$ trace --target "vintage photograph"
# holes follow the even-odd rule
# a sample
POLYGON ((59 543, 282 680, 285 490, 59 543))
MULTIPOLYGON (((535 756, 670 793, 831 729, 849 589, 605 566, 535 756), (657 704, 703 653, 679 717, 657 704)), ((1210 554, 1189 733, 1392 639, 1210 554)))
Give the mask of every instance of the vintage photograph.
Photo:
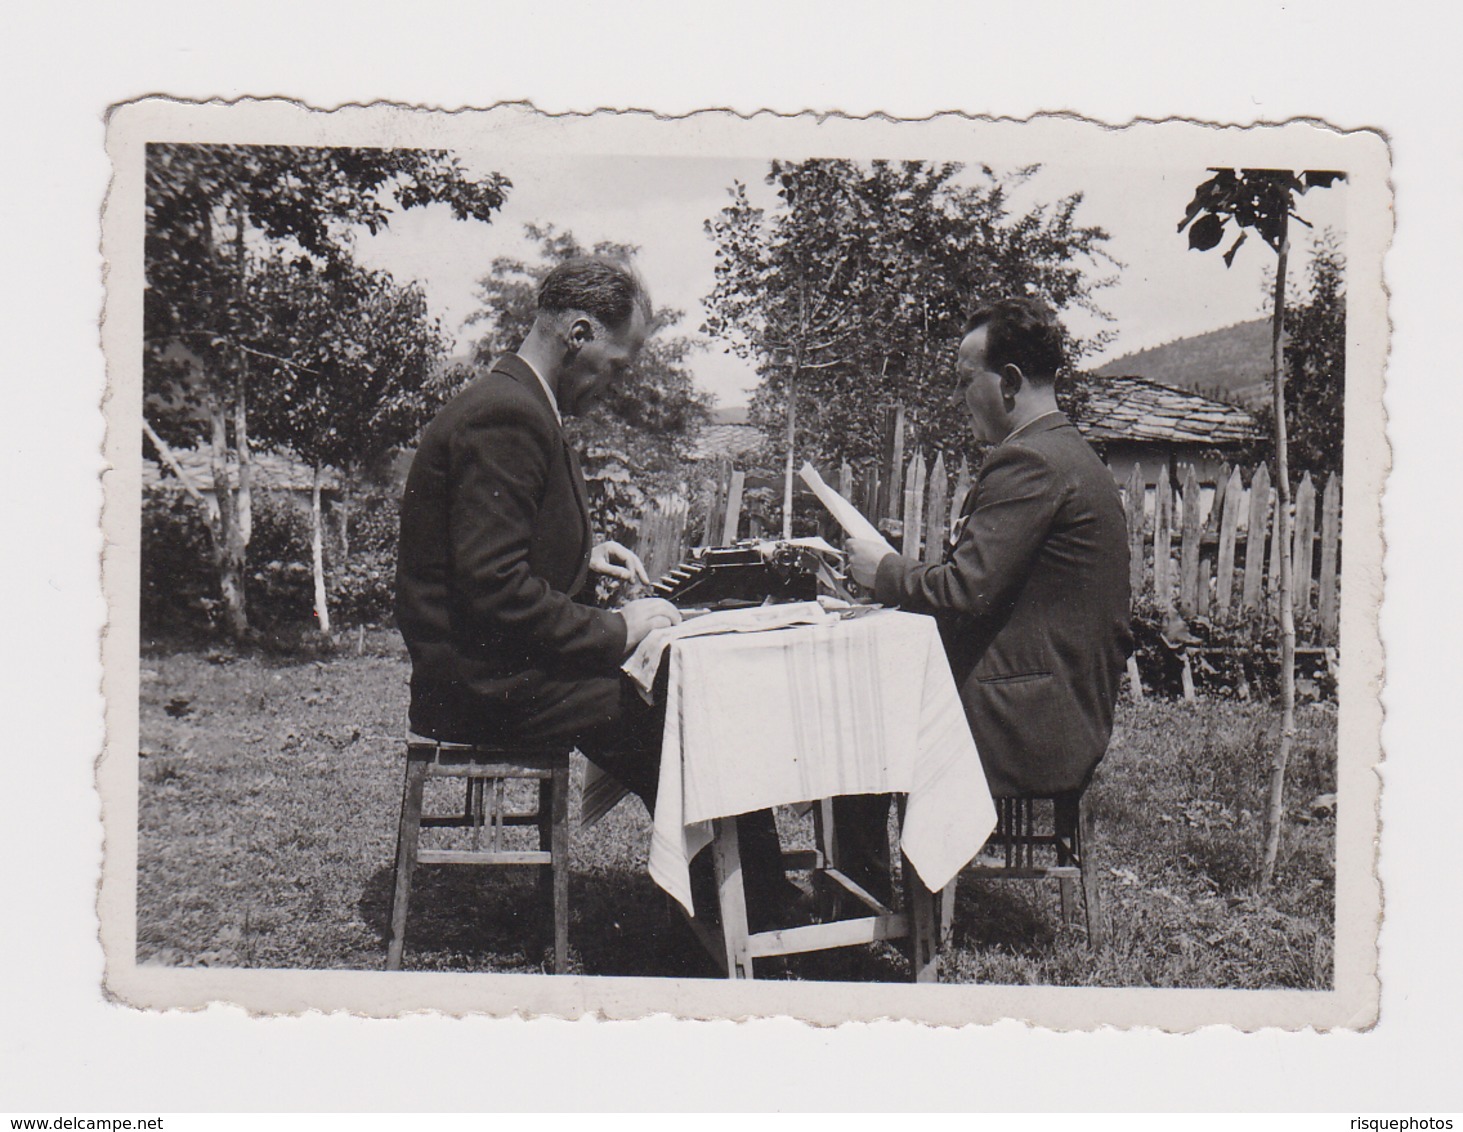
POLYGON ((195 105, 149 99, 114 110, 107 131, 115 178, 106 209, 108 410, 105 865, 100 905, 110 993, 140 1007, 232 1002, 257 1010, 796 1017, 822 1023, 891 1016, 953 1025, 1015 1017, 1046 1026, 1366 1026, 1376 1019, 1379 499, 1387 465, 1380 402, 1388 326, 1380 263, 1392 230, 1385 144, 1305 122, 1232 131, 1173 121, 1111 129, 1081 121, 610 114, 555 119, 520 105, 446 116, 378 106, 324 113, 281 102, 195 105))

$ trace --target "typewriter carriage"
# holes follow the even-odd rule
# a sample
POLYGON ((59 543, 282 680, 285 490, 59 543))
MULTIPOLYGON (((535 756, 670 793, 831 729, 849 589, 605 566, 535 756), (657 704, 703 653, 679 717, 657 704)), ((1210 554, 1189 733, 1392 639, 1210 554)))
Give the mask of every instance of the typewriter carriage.
POLYGON ((821 587, 830 595, 850 600, 841 575, 817 549, 785 543, 748 540, 729 546, 693 548, 686 559, 655 584, 651 592, 681 607, 720 608, 815 600, 821 587))

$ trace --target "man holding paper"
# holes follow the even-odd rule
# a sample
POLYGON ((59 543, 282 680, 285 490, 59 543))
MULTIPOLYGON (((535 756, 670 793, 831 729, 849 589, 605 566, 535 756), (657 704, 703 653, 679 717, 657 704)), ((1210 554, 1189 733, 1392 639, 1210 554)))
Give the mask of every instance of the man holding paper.
POLYGON ((868 538, 849 540, 850 572, 881 603, 936 616, 992 793, 997 796, 1061 793, 1085 788, 1108 745, 1121 674, 1132 648, 1125 518, 1113 476, 1057 407, 1053 383, 1065 360, 1060 326, 1045 305, 1027 298, 1010 298, 979 309, 968 321, 956 363, 957 393, 967 408, 976 440, 993 446, 963 507, 960 532, 942 564, 926 566, 892 553, 868 538))

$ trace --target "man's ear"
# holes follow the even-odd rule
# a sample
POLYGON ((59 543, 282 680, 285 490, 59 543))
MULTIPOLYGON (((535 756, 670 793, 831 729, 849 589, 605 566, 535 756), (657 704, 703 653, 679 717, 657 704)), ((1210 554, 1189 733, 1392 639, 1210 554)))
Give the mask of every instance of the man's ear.
POLYGON ((1000 384, 1003 397, 1013 400, 1025 383, 1024 375, 1018 366, 1013 363, 1008 363, 1002 367, 1000 384))
POLYGON ((581 348, 594 340, 596 336, 594 324, 589 318, 581 315, 576 317, 571 321, 566 334, 566 340, 569 346, 574 349, 581 348))

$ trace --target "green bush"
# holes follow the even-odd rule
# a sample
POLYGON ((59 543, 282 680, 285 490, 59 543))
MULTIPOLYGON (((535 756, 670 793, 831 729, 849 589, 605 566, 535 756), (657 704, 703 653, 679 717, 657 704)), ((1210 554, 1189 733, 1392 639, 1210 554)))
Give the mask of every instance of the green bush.
MULTIPOLYGON (((1273 700, 1280 696, 1281 650, 1278 627, 1270 620, 1251 611, 1235 611, 1228 614, 1184 619, 1181 630, 1194 640, 1190 650, 1191 671, 1197 691, 1223 698, 1273 700)), ((1132 621, 1136 656, 1145 691, 1172 698, 1182 694, 1182 652, 1165 642, 1165 634, 1172 640, 1174 613, 1161 610, 1146 595, 1133 602, 1132 621)), ((1298 658, 1297 677, 1301 683, 1302 699, 1335 699, 1335 678, 1323 661, 1306 654, 1298 658)), ((1298 641, 1315 639, 1308 622, 1297 619, 1298 641)))
MULTIPOLYGON (((201 505, 181 490, 165 487, 145 493, 142 503, 140 551, 141 567, 139 602, 140 622, 143 634, 212 632, 218 629, 223 606, 209 532, 201 505)), ((308 510, 284 493, 256 492, 252 499, 251 539, 246 553, 244 584, 247 613, 254 628, 267 628, 310 619, 313 599, 309 562, 310 530, 308 510)))
POLYGON ((210 536, 199 504, 180 489, 165 488, 144 493, 141 512, 139 613, 141 633, 145 636, 210 629, 219 603, 218 579, 212 564, 210 536))
POLYGON ((246 555, 245 592, 250 623, 254 628, 271 629, 313 619, 313 588, 310 565, 310 517, 307 500, 301 501, 286 492, 256 492, 252 501, 252 532, 246 555))
POLYGON ((346 514, 348 555, 341 554, 340 540, 327 540, 326 557, 328 592, 333 620, 341 625, 377 625, 390 624, 394 607, 397 545, 399 532, 398 501, 390 495, 373 495, 353 500, 346 514))

